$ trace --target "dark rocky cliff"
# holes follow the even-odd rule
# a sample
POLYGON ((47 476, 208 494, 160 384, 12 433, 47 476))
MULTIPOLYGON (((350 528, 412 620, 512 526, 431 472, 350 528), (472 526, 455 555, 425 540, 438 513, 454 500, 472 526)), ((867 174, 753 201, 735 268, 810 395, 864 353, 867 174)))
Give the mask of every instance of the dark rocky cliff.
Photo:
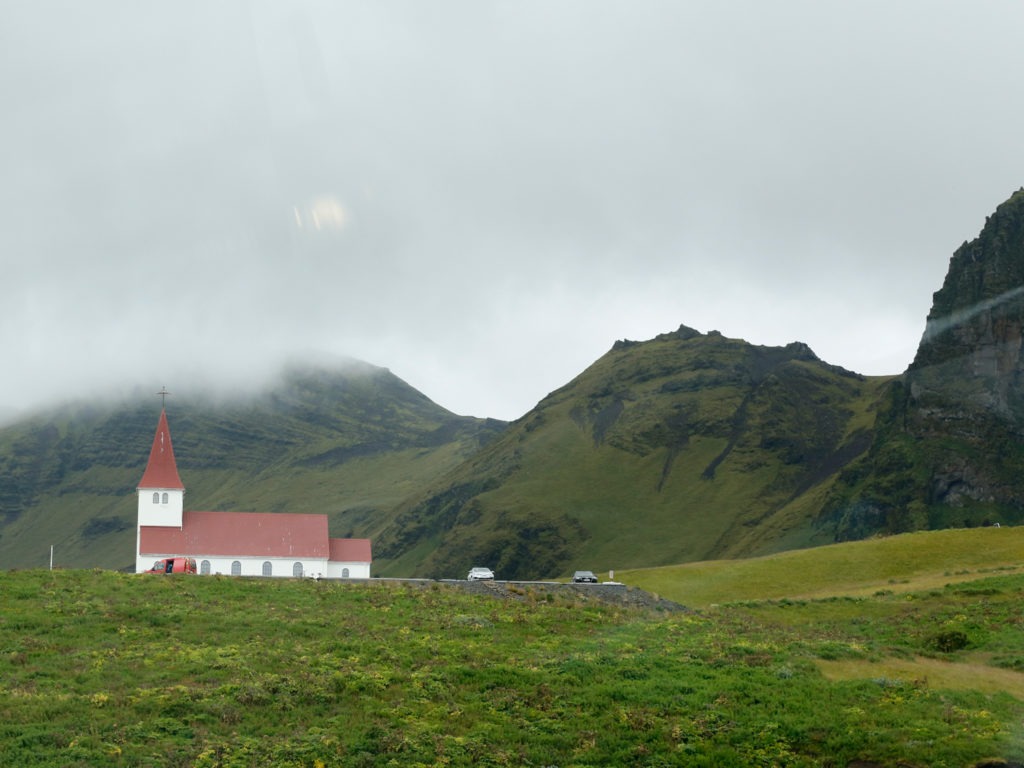
POLYGON ((907 373, 910 396, 922 427, 929 423, 944 432, 952 429, 973 437, 979 436, 976 428, 994 420, 1005 428, 1018 433, 1024 432, 1024 361, 1021 356, 1024 321, 1024 188, 997 208, 976 240, 964 243, 953 255, 943 287, 934 294, 932 307, 918 352, 907 373))
POLYGON ((1024 521, 1024 285, 1024 191, 1019 189, 990 216, 978 237, 955 250, 942 288, 936 292, 916 358, 891 392, 890 405, 879 416, 873 448, 863 463, 842 475, 822 518, 836 524, 837 539, 854 538, 879 530, 889 532, 1024 521))
POLYGON ((1000 506, 1019 506, 1024 495, 1024 386, 1024 358, 1022 352, 1024 321, 1024 188, 998 207, 976 239, 961 246, 953 255, 943 287, 934 294, 933 304, 915 360, 907 371, 906 429, 913 437, 933 443, 928 502, 962 507, 971 506, 970 502, 1000 506))

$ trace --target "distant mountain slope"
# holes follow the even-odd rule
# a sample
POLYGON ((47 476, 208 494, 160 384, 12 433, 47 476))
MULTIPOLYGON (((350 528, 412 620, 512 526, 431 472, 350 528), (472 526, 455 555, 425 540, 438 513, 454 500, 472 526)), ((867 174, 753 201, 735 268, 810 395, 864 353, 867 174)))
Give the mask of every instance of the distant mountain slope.
POLYGON ((859 538, 874 531, 898 532, 922 529, 1024 522, 1024 246, 1024 188, 998 207, 975 240, 965 243, 953 254, 942 289, 936 292, 917 354, 880 418, 876 443, 864 461, 843 474, 824 510, 823 521, 835 526, 839 539, 859 538))
POLYGON ((812 526, 826 491, 837 473, 870 446, 875 413, 891 379, 863 377, 821 362, 807 346, 797 343, 780 348, 760 347, 714 333, 702 334, 686 327, 646 342, 621 342, 569 384, 550 395, 487 448, 406 506, 376 540, 377 572, 459 577, 472 564, 494 566, 501 578, 524 578, 566 573, 578 567, 604 570, 765 553, 832 540, 812 526))
MULTIPOLYGON (((172 396, 166 404, 178 463, 186 490, 186 508, 328 513, 334 536, 372 536, 384 513, 437 475, 457 465, 506 426, 503 422, 456 416, 436 404, 385 369, 355 363, 341 370, 293 369, 274 387, 255 397, 226 402, 172 396)), ((55 545, 55 562, 69 566, 123 567, 134 561, 135 487, 142 473, 159 412, 159 400, 153 397, 116 406, 71 405, 0 430, 0 567, 39 567, 48 563, 50 544, 55 545)))

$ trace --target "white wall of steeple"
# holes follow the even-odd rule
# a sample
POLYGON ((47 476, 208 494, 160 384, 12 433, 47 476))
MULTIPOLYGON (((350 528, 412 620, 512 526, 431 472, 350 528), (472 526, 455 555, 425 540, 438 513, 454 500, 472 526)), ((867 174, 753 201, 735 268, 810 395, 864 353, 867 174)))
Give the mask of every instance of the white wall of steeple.
POLYGON ((182 524, 184 489, 148 488, 139 487, 138 492, 138 526, 171 526, 180 528, 182 524))

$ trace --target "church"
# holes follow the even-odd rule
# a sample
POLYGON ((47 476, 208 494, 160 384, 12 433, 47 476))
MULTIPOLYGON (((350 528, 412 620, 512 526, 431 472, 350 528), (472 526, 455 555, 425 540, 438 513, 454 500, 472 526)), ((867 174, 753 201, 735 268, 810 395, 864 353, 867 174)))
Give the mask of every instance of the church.
POLYGON ((300 514, 202 511, 184 511, 184 488, 177 469, 165 409, 162 409, 147 465, 138 487, 136 573, 148 570, 155 560, 179 556, 195 558, 200 574, 221 574, 278 577, 370 578, 371 540, 329 538, 327 516, 322 514, 300 514))

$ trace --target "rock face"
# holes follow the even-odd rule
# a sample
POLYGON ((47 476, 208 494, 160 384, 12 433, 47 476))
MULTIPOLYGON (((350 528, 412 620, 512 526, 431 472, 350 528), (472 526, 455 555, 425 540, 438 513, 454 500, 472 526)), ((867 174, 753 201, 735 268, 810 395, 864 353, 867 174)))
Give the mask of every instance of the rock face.
POLYGON ((942 426, 969 437, 978 437, 977 427, 985 428, 992 421, 1017 434, 1024 434, 1024 362, 1021 357, 1024 322, 1024 189, 1020 189, 991 215, 978 238, 961 246, 952 257, 943 287, 934 294, 932 307, 918 352, 907 373, 911 401, 923 427, 930 421, 935 428, 942 426))
POLYGON ((955 250, 942 288, 935 293, 925 332, 912 365, 891 390, 889 406, 880 411, 870 452, 858 467, 841 475, 821 516, 826 525, 835 525, 836 539, 858 538, 877 531, 894 532, 921 529, 1024 522, 1024 282, 1024 189, 1017 191, 989 217, 979 237, 955 250))
POLYGON ((976 239, 961 246, 953 255, 943 287, 936 293, 917 355, 907 372, 906 430, 915 438, 930 443, 930 472, 927 503, 962 508, 1019 506, 1024 493, 1024 475, 1020 474, 1024 451, 1024 360, 1022 354, 1024 319, 1024 188, 998 207, 976 239))

